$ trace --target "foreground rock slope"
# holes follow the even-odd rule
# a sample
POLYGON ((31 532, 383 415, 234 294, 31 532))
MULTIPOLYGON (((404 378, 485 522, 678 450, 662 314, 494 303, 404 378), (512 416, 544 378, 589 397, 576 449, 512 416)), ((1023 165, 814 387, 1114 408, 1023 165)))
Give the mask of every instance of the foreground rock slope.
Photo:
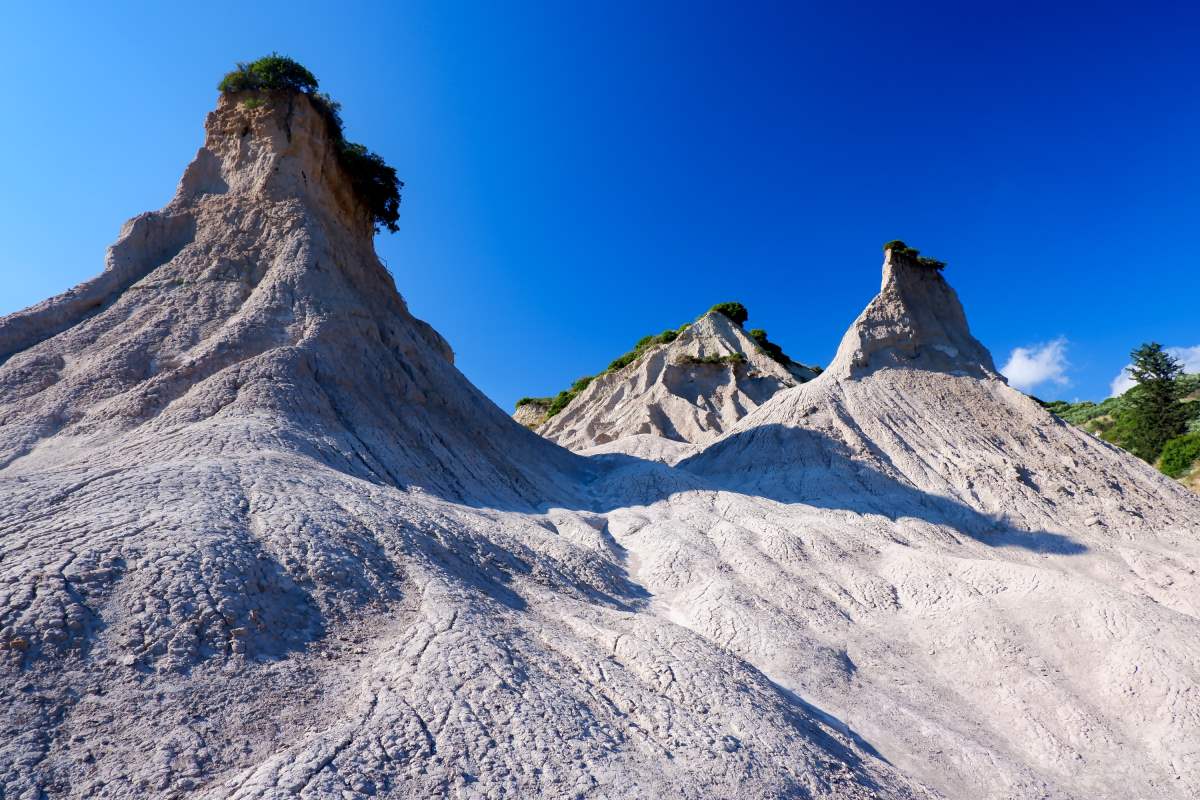
POLYGON ((676 466, 617 452, 583 459, 514 423, 462 378, 443 339, 409 313, 371 249, 371 226, 332 157, 321 120, 301 94, 252 109, 227 96, 208 120, 206 141, 170 205, 127 225, 99 280, 0 322, 0 796, 277 798, 282 797, 1191 798, 1200 794, 1200 499, 1124 453, 1066 425, 1002 382, 942 275, 889 252, 881 292, 848 331, 833 365, 817 379, 775 393, 676 466))

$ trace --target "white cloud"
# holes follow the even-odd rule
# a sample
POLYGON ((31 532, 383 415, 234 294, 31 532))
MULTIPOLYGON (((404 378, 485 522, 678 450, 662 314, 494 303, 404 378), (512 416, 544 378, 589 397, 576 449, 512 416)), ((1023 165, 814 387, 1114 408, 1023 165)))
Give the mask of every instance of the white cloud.
MULTIPOLYGON (((1189 347, 1170 347, 1165 350, 1181 362, 1186 373, 1200 373, 1200 345, 1189 347)), ((1110 387, 1112 396, 1118 396, 1137 384, 1128 371, 1130 365, 1126 365, 1112 381, 1110 387)))
POLYGON ((1064 386, 1070 383, 1065 373, 1069 365, 1066 358, 1067 340, 1064 336, 1051 341, 1013 349, 1006 364, 1001 368, 1002 374, 1008 379, 1010 384, 1021 391, 1030 392, 1038 386, 1048 383, 1064 386))
POLYGON ((1129 389, 1133 387, 1136 383, 1130 374, 1127 366, 1123 367, 1116 377, 1111 381, 1110 388, 1110 396, 1114 397, 1122 394, 1129 389))

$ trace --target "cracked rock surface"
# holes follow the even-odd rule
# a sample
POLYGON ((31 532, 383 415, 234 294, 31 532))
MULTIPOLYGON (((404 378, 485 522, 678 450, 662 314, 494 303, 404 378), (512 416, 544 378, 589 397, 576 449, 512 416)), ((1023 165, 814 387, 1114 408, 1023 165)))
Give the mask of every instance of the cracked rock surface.
POLYGON ((206 142, 166 208, 127 224, 99 279, 0 321, 0 798, 230 798, 475 797, 628 798, 1191 798, 1200 794, 1200 499, 1124 453, 1062 423, 1001 382, 944 280, 888 258, 882 292, 853 326, 829 371, 753 404, 711 444, 655 460, 617 451, 582 458, 512 422, 457 371, 448 344, 410 313, 372 250, 370 223, 340 171, 320 118, 301 95, 249 110, 228 96, 208 118, 206 142))

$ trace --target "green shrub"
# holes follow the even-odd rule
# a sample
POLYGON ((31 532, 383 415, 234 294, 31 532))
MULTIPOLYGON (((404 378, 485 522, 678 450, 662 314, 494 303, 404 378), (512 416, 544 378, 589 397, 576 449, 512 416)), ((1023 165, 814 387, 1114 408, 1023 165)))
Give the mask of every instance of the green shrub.
POLYGON ((747 335, 752 339, 763 352, 778 363, 785 365, 785 366, 793 362, 784 352, 780 346, 770 341, 767 332, 763 329, 756 328, 749 331, 747 335))
POLYGON ((253 62, 239 62, 236 69, 226 74, 218 86, 219 90, 224 93, 233 93, 245 91, 286 91, 314 93, 319 83, 313 74, 293 59, 273 53, 253 62))
POLYGON ((748 320, 748 311, 744 305, 738 302, 723 302, 715 305, 710 308, 709 312, 716 312, 724 315, 740 327, 748 320))
POLYGON ((399 189, 402 184, 399 180, 395 169, 390 166, 378 155, 368 150, 364 145, 343 141, 340 153, 342 164, 349 174, 354 190, 370 211, 377 231, 381 225, 393 232, 398 231, 398 225, 400 198, 399 189))
POLYGON ((885 252, 890 250, 894 254, 916 258, 919 254, 918 250, 909 247, 906 243, 901 240, 892 240, 882 245, 885 252))
POLYGON ((616 371, 625 367, 637 360, 647 349, 656 345, 669 343, 675 340, 683 329, 678 330, 667 330, 657 335, 650 335, 643 337, 636 342, 634 348, 611 362, 602 374, 616 371))
POLYGON ((546 419, 553 417, 569 405, 570 402, 594 380, 594 376, 585 376, 576 380, 568 390, 564 390, 550 400, 550 403, 546 413, 546 419))
MULTIPOLYGON (((313 74, 293 59, 274 53, 250 63, 239 63, 236 69, 226 74, 218 86, 221 93, 259 92, 303 93, 326 122, 329 135, 337 153, 339 162, 347 174, 356 195, 365 207, 377 234, 383 227, 392 232, 398 231, 400 192, 403 186, 393 167, 363 145, 346 140, 339 105, 329 94, 317 92, 318 82, 313 74)), ((266 99, 260 96, 246 99, 243 104, 250 109, 265 105, 266 99)))
POLYGON ((516 408, 520 408, 526 405, 547 405, 551 403, 553 398, 547 397, 530 397, 526 396, 519 399, 516 403, 516 408))
POLYGON ((1179 478, 1200 460, 1200 433, 1190 433, 1168 440, 1162 449, 1159 464, 1160 471, 1173 478, 1179 478))
POLYGON ((920 266, 940 271, 946 267, 946 262, 932 258, 920 256, 920 251, 909 246, 901 240, 892 240, 882 245, 885 252, 890 250, 895 255, 902 256, 914 261, 920 266))
POLYGON ((675 362, 681 365, 728 365, 735 366, 746 363, 746 356, 738 351, 727 355, 722 356, 714 354, 706 356, 683 355, 675 362))

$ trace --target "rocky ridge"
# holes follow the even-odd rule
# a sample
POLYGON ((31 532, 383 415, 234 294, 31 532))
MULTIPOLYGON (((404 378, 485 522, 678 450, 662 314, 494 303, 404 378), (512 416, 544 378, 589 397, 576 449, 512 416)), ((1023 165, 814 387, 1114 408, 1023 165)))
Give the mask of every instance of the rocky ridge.
POLYGON ((783 364, 770 357, 740 326, 720 312, 710 311, 682 330, 672 342, 651 346, 630 365, 597 377, 559 413, 534 428, 546 438, 578 452, 622 452, 674 460, 698 445, 711 441, 778 392, 816 377, 819 372, 794 362, 783 364))

